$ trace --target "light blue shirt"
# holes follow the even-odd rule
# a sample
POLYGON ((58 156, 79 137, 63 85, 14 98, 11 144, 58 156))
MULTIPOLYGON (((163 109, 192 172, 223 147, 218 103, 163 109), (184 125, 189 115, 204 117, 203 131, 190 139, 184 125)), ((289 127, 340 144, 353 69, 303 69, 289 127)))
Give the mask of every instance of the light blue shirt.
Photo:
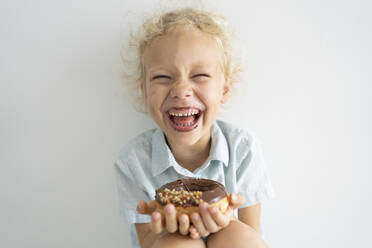
POLYGON ((155 189, 159 188, 164 184, 182 178, 192 177, 212 179, 223 184, 228 193, 239 193, 245 197, 245 202, 242 208, 256 204, 275 196, 265 166, 259 141, 254 135, 225 122, 217 120, 211 127, 211 146, 209 156, 203 165, 192 172, 180 166, 176 161, 166 142, 164 134, 160 128, 149 130, 141 134, 132 140, 121 150, 119 158, 115 164, 119 197, 120 213, 124 218, 125 222, 131 224, 130 231, 132 242, 132 247, 140 247, 135 228, 133 223, 148 223, 152 221, 150 216, 138 214, 135 209, 140 200, 151 201, 155 196, 155 189))

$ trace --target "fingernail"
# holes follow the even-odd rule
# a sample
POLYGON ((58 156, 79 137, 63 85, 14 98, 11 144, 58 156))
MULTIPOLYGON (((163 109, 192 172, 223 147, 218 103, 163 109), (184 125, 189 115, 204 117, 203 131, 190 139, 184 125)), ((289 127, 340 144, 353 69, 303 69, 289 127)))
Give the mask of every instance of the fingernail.
POLYGON ((216 207, 212 207, 210 210, 212 214, 213 212, 213 214, 217 213, 217 208, 216 207))
POLYGON ((172 214, 173 212, 173 207, 172 206, 168 206, 166 209, 166 211, 168 214, 172 214))
POLYGON ((199 218, 199 216, 197 215, 193 215, 192 217, 194 221, 197 221, 199 218))
POLYGON ((206 209, 208 205, 206 204, 208 203, 203 202, 201 203, 200 204, 201 207, 204 211, 206 209))

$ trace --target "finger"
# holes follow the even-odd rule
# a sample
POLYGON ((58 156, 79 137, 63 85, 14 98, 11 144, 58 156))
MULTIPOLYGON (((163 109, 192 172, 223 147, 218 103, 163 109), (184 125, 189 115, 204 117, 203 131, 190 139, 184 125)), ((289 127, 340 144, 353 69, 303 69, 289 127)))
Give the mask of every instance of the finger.
POLYGON ((193 233, 191 233, 190 236, 192 239, 200 239, 201 237, 199 233, 197 232, 193 233))
POLYGON ((165 208, 165 212, 166 228, 167 229, 169 233, 173 233, 177 231, 178 227, 177 226, 176 211, 173 205, 172 204, 168 204, 165 208))
POLYGON ((156 211, 157 208, 156 201, 154 200, 150 201, 147 203, 147 214, 151 214, 155 211, 156 211))
POLYGON ((194 226, 197 230, 199 233, 201 237, 205 237, 209 235, 209 233, 206 229, 199 214, 197 213, 193 213, 191 216, 191 220, 194 226))
POLYGON ((217 225, 223 228, 227 226, 229 224, 230 220, 230 213, 227 211, 233 211, 229 208, 230 209, 226 210, 225 214, 222 214, 220 210, 216 207, 212 207, 208 209, 210 210, 209 211, 214 220, 217 225))
POLYGON ((227 210, 222 214, 227 217, 227 219, 231 221, 232 219, 236 219, 234 215, 235 208, 233 208, 229 206, 228 206, 227 210))
POLYGON ((161 214, 157 211, 155 211, 152 215, 152 226, 151 224, 152 231, 156 234, 158 234, 162 232, 162 225, 161 214))
POLYGON ((190 236, 192 239, 199 239, 201 237, 199 233, 193 225, 190 225, 190 230, 189 228, 190 236))
POLYGON ((203 221, 203 223, 206 229, 209 233, 213 233, 217 232, 220 228, 217 225, 215 221, 208 210, 209 207, 207 203, 206 202, 202 202, 199 206, 201 217, 203 221))
POLYGON ((237 208, 242 205, 245 201, 244 196, 240 195, 241 194, 231 193, 229 196, 229 204, 233 209, 237 208))
POLYGON ((189 219, 188 215, 184 214, 183 214, 179 216, 179 232, 183 235, 187 235, 189 232, 189 219))
POLYGON ((189 230, 190 233, 196 233, 197 231, 195 227, 191 224, 189 230))

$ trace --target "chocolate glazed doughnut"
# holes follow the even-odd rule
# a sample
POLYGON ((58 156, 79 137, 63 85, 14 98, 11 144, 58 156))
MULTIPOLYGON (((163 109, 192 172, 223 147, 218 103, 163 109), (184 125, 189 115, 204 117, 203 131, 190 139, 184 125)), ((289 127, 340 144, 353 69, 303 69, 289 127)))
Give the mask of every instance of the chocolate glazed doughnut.
POLYGON ((203 179, 192 178, 188 179, 181 179, 166 184, 156 190, 155 201, 156 199, 157 208, 163 215, 166 204, 171 203, 175 206, 177 213, 177 217, 182 214, 190 214, 193 212, 199 212, 199 203, 204 201, 210 205, 217 207, 223 214, 229 205, 228 200, 228 195, 224 187, 221 183, 208 179, 203 179))

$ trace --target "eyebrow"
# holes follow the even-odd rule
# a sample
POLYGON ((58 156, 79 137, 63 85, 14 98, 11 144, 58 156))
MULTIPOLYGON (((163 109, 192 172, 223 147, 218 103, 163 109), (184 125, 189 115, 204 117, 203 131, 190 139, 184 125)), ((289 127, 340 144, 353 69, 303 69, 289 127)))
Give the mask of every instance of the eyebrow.
POLYGON ((144 67, 145 70, 149 72, 147 73, 154 73, 154 71, 158 72, 159 71, 163 71, 161 72, 168 71, 165 67, 160 67, 154 66, 156 67, 152 67, 148 68, 144 67))
MULTIPOLYGON (((174 70, 174 66, 172 65, 170 66, 171 68, 169 69, 169 65, 167 66, 159 66, 155 65, 151 67, 145 66, 144 64, 144 69, 147 73, 151 74, 156 73, 169 73, 169 72, 174 70)), ((208 65, 199 60, 191 64, 190 68, 192 68, 192 70, 206 70, 212 73, 212 70, 216 69, 211 67, 214 67, 209 65, 208 65)))

